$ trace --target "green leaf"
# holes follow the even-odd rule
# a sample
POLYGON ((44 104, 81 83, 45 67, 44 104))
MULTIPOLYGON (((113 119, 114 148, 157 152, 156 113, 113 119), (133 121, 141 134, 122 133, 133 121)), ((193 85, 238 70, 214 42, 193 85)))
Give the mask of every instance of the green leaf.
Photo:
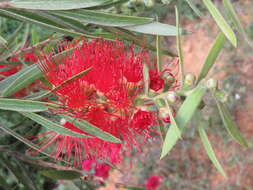
POLYGON ((14 9, 2 9, 4 8, 0 9, 0 16, 5 16, 3 17, 11 18, 16 20, 28 22, 42 26, 64 34, 81 36, 94 37, 87 34, 74 31, 71 29, 67 28, 61 24, 56 20, 52 18, 48 18, 48 14, 45 13, 40 11, 33 11, 14 9))
POLYGON ((24 167, 23 163, 20 162, 20 160, 17 160, 15 157, 15 161, 18 167, 17 170, 17 172, 21 174, 22 175, 23 183, 23 184, 25 183, 28 189, 33 190, 37 190, 37 188, 34 181, 33 181, 29 172, 27 168, 24 167))
POLYGON ((162 71, 162 67, 161 52, 161 38, 158 34, 156 37, 156 51, 157 65, 157 71, 160 72, 162 71))
POLYGON ((20 43, 17 43, 16 39, 20 34, 22 31, 24 25, 22 22, 13 33, 6 38, 7 44, 7 46, 4 46, 4 47, 0 49, 0 52, 1 56, 0 61, 4 61, 5 60, 12 55, 12 53, 16 51, 16 50, 20 48, 20 43))
POLYGON ((199 85, 188 95, 179 109, 175 118, 175 121, 173 121, 173 116, 171 113, 172 122, 170 127, 167 132, 162 148, 161 159, 167 154, 168 154, 175 144, 180 137, 180 131, 183 132, 188 123, 194 114, 194 113, 201 101, 206 91, 206 87, 205 89, 202 85, 199 85))
POLYGON ((149 92, 149 70, 147 65, 145 63, 143 66, 143 75, 144 87, 144 91, 147 96, 149 92))
POLYGON ((73 180, 81 177, 81 173, 77 172, 78 171, 64 170, 42 170, 44 171, 40 171, 39 173, 45 176, 55 180, 61 180, 59 179, 68 180, 73 180))
POLYGON ((48 110, 48 107, 46 106, 55 106, 54 104, 41 102, 37 101, 24 100, 18 99, 14 99, 0 98, 0 109, 5 110, 15 111, 24 112, 40 112, 48 110))
POLYGON ((226 39, 224 34, 222 33, 221 33, 216 37, 215 41, 212 46, 208 53, 208 56, 206 58, 204 65, 203 65, 199 75, 198 78, 198 82, 202 80, 202 79, 206 77, 209 71, 212 67, 214 65, 215 61, 219 54, 224 44, 225 40, 226 39))
POLYGON ((34 45, 38 43, 39 43, 39 36, 35 28, 32 28, 31 32, 32 40, 32 44, 34 45))
POLYGON ((246 42, 247 42, 249 46, 253 47, 252 43, 251 43, 249 38, 240 21, 234 9, 230 0, 223 0, 224 7, 226 10, 230 19, 231 19, 236 28, 244 38, 246 42))
POLYGON ((6 179, 6 175, 5 177, 1 175, 0 176, 0 187, 2 187, 4 189, 11 189, 11 185, 8 184, 6 179))
POLYGON ((183 131, 186 126, 194 114, 194 113, 201 101, 207 89, 200 84, 199 86, 198 86, 188 95, 179 109, 177 113, 177 115, 175 119, 178 125, 180 130, 183 131))
POLYGON ((19 90, 25 87, 37 79, 38 79, 43 76, 42 75, 38 67, 35 64, 24 68, 18 72, 8 77, 0 82, 0 95, 1 97, 5 97, 9 96, 13 94, 19 90))
POLYGON ((7 42, 1 35, 0 38, 0 44, 7 44, 7 42))
POLYGON ((26 117, 27 117, 36 122, 44 127, 57 133, 60 134, 68 136, 83 138, 90 138, 90 137, 84 134, 73 131, 64 127, 63 126, 56 123, 47 119, 47 118, 41 116, 35 113, 23 112, 19 112, 26 117))
POLYGON ((124 189, 129 190, 145 190, 145 188, 143 187, 136 187, 131 186, 127 187, 124 187, 124 189))
POLYGON ((202 142, 208 156, 214 165, 221 174, 225 177, 227 177, 226 174, 223 169, 221 165, 216 157, 215 153, 214 152, 210 142, 205 131, 203 126, 202 125, 203 122, 202 121, 198 127, 198 131, 202 142))
POLYGON ((106 132, 100 129, 95 126, 84 120, 79 119, 70 117, 70 116, 65 115, 61 115, 62 117, 80 129, 89 134, 106 141, 117 143, 121 143, 121 140, 115 137, 109 133, 106 132))
POLYGON ((59 85, 55 87, 49 91, 47 91, 43 93, 38 95, 39 96, 28 98, 31 100, 38 100, 46 97, 52 93, 63 87, 65 85, 75 80, 76 79, 81 77, 88 73, 92 68, 92 67, 89 68, 79 73, 64 81, 59 85))
MULTIPOLYGON (((176 27, 171 25, 165 24, 158 22, 154 21, 149 23, 137 25, 132 26, 128 26, 122 27, 122 28, 136 32, 147 34, 155 35, 166 36, 175 36, 177 35, 177 31, 176 27)), ((183 34, 187 31, 181 30, 180 33, 183 34)))
POLYGON ((217 105, 220 115, 222 119, 223 123, 225 126, 229 134, 234 138, 236 142, 244 146, 248 147, 248 143, 247 142, 241 134, 238 128, 234 122, 233 121, 228 109, 225 104, 221 103, 215 95, 214 93, 213 96, 217 105))
MULTIPOLYGON (((15 40, 22 31, 23 27, 24 27, 24 23, 23 23, 19 24, 19 25, 13 33, 6 38, 8 46, 11 44, 16 44, 16 41, 15 40)), ((9 47, 8 47, 9 49, 11 48, 9 47)))
POLYGON ((92 7, 104 4, 112 1, 110 0, 13 0, 9 2, 9 6, 17 8, 31 9, 42 10, 63 10, 78 9, 92 7))
POLYGON ((183 85, 184 77, 184 60, 182 48, 181 42, 180 27, 180 18, 179 16, 177 7, 175 5, 176 21, 177 32, 176 41, 177 49, 179 56, 180 67, 181 75, 182 83, 183 85))
POLYGON ((174 146, 179 138, 181 138, 181 132, 177 124, 170 108, 171 107, 168 107, 171 123, 166 134, 162 149, 161 155, 160 159, 161 159, 170 152, 170 151, 174 146))
POLYGON ((134 25, 144 24, 152 21, 153 20, 152 18, 140 17, 129 16, 113 14, 106 13, 97 11, 85 10, 76 10, 72 11, 55 11, 50 13, 58 15, 82 22, 96 24, 106 26, 113 26, 120 27, 134 25))
POLYGON ((0 155, 0 159, 2 164, 9 169, 14 176, 15 176, 19 183, 22 183, 25 187, 25 189, 34 190, 38 189, 34 186, 33 182, 20 167, 19 168, 20 165, 17 161, 16 163, 18 166, 16 167, 14 167, 12 160, 7 159, 2 155, 0 155))
POLYGON ((46 153, 48 152, 42 151, 41 151, 39 147, 30 141, 26 139, 12 130, 2 126, 0 126, 0 130, 1 129, 8 134, 12 136, 18 140, 22 142, 31 148, 49 157, 51 157, 50 154, 46 153))
POLYGON ((211 0, 203 0, 204 3, 212 16, 221 30, 225 35, 227 38, 232 44, 235 48, 237 45, 237 40, 235 35, 233 31, 229 25, 227 23, 221 14, 218 10, 214 5, 211 0))
MULTIPOLYGON (((141 47, 143 47, 152 51, 157 51, 157 48, 149 44, 143 44, 143 39, 142 39, 137 35, 132 32, 129 31, 125 29, 121 28, 103 27, 111 33, 116 33, 118 36, 118 38, 123 38, 141 47)), ((177 57, 177 55, 173 53, 166 51, 168 50, 161 49, 161 54, 168 55, 168 56, 177 57)))
POLYGON ((202 14, 195 4, 192 0, 185 0, 195 13, 197 15, 200 17, 202 17, 202 14))
POLYGON ((128 2, 130 0, 116 0, 112 1, 110 3, 110 1, 107 3, 100 5, 88 8, 88 9, 92 10, 99 9, 105 9, 110 8, 114 6, 116 7, 117 6, 124 3, 128 2))

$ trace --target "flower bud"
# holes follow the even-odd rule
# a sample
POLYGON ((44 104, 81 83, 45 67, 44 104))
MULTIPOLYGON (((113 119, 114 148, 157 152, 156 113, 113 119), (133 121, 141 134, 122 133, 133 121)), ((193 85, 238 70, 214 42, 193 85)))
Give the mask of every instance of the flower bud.
POLYGON ((162 76, 162 78, 164 78, 169 85, 173 84, 175 81, 175 79, 173 75, 167 72, 164 72, 162 76))
POLYGON ((217 80, 216 80, 212 78, 210 79, 206 82, 206 84, 207 88, 211 89, 215 89, 213 90, 217 89, 218 84, 217 80))
POLYGON ((167 99, 169 103, 174 104, 178 102, 179 98, 179 96, 173 91, 171 91, 167 93, 166 99, 167 99))
POLYGON ((170 121, 169 108, 167 107, 163 107, 159 109, 159 118, 165 122, 165 123, 169 123, 170 121))
POLYGON ((184 83, 187 85, 192 86, 195 82, 196 78, 194 74, 190 73, 187 73, 185 76, 184 83))
POLYGON ((67 123, 67 119, 66 121, 63 117, 60 121, 61 126, 62 125, 65 125, 67 123))

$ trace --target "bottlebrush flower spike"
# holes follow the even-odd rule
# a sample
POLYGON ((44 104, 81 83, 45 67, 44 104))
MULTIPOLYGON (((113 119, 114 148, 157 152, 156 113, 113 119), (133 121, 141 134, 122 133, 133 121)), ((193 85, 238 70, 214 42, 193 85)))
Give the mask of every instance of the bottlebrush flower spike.
MULTIPOLYGON (((131 154, 133 145, 138 150, 147 139, 151 137, 152 127, 156 122, 157 117, 155 113, 138 109, 134 104, 135 99, 143 89, 143 79, 142 72, 144 63, 148 65, 152 63, 147 51, 142 49, 136 53, 134 46, 127 47, 120 41, 113 42, 100 39, 91 41, 79 41, 63 46, 64 50, 73 49, 65 56, 54 59, 51 55, 40 58, 42 65, 40 65, 42 71, 47 80, 55 87, 60 85, 73 76, 89 68, 93 68, 87 74, 78 78, 66 84, 54 91, 60 103, 68 115, 78 119, 82 119, 87 121, 104 131, 122 140, 122 143, 114 143, 102 140, 96 137, 88 138, 77 138, 60 135, 54 132, 50 132, 42 136, 44 140, 41 139, 41 151, 49 147, 53 147, 52 155, 56 159, 60 159, 64 158, 74 163, 74 165, 81 165, 84 160, 108 160, 113 163, 120 162, 124 154, 131 154)), ((63 126, 76 132, 85 133, 67 121, 63 126)))
POLYGON ((95 160, 84 160, 82 164, 82 169, 86 171, 91 171, 89 170, 94 169, 94 175, 98 177, 100 177, 104 179, 107 179, 109 175, 110 167, 109 165, 105 163, 101 163, 95 160))
POLYGON ((151 176, 147 179, 146 184, 146 186, 145 184, 147 190, 157 190, 159 186, 162 181, 162 177, 158 176, 151 176))

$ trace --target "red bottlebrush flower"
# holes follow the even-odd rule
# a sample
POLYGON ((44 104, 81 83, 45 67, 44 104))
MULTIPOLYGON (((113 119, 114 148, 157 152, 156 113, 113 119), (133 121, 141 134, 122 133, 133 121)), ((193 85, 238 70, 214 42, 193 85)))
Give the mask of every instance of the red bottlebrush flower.
POLYGON ((109 176, 110 166, 108 164, 104 163, 99 163, 99 162, 95 160, 91 160, 87 159, 89 160, 84 160, 82 164, 82 169, 86 171, 91 171, 89 170, 94 169, 94 176, 100 177, 104 179, 107 179, 109 176))
POLYGON ((35 52, 26 52, 24 55, 24 61, 34 63, 36 63, 38 60, 37 55, 36 57, 35 52))
MULTIPOLYGON (((122 140, 122 143, 114 143, 102 140, 96 137, 88 138, 80 138, 68 137, 52 132, 47 133, 41 143, 41 150, 45 149, 48 147, 54 147, 52 154, 57 159, 65 158, 69 161, 72 160, 75 165, 81 165, 83 160, 107 160, 113 163, 120 162, 124 154, 130 154, 133 146, 138 150, 140 150, 141 145, 146 142, 146 138, 150 138, 151 126, 156 123, 156 114, 146 111, 139 110, 135 107, 134 102, 137 96, 143 90, 143 79, 142 72, 144 63, 149 64, 150 59, 147 51, 143 50, 136 52, 133 46, 129 48, 119 41, 114 42, 101 40, 95 40, 91 41, 79 41, 72 44, 67 44, 63 49, 74 48, 66 57, 52 58, 51 55, 41 58, 42 65, 41 66, 42 71, 47 80, 55 87, 60 85, 75 75, 91 67, 91 70, 87 74, 61 86, 54 91, 60 103, 68 115, 87 121, 104 131, 122 140)), ((63 125, 63 126, 73 131, 87 134, 68 122, 63 125)))
POLYGON ((133 126, 137 129, 135 129, 136 131, 141 133, 141 132, 149 126, 153 125, 155 120, 154 116, 151 112, 139 110, 134 114, 133 119, 133 126))
POLYGON ((110 166, 108 164, 102 163, 97 163, 95 166, 95 176, 100 177, 104 178, 102 179, 107 179, 109 176, 110 166))
POLYGON ((93 161, 91 160, 84 160, 82 163, 82 169, 86 171, 93 169, 92 168, 93 161))
POLYGON ((153 91, 158 91, 164 88, 165 81, 164 80, 159 74, 157 71, 158 70, 150 70, 149 74, 150 78, 150 86, 149 84, 150 89, 155 90, 153 91))
POLYGON ((158 176, 151 176, 147 179, 146 184, 146 186, 145 184, 147 190, 157 190, 162 180, 162 177, 158 176))

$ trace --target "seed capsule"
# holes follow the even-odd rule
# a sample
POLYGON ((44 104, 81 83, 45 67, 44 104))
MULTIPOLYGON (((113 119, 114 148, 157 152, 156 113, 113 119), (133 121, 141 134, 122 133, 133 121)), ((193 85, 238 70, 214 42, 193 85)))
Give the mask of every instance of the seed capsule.
POLYGON ((216 80, 212 78, 210 79, 206 82, 206 84, 207 88, 211 89, 215 89, 213 90, 217 89, 218 84, 217 80, 216 80))
POLYGON ((174 91, 170 91, 170 93, 169 91, 166 97, 167 101, 172 104, 174 104, 178 102, 179 98, 179 97, 174 91))
POLYGON ((194 74, 190 73, 187 73, 185 76, 184 83, 187 85, 192 86, 195 82, 196 78, 194 74))

